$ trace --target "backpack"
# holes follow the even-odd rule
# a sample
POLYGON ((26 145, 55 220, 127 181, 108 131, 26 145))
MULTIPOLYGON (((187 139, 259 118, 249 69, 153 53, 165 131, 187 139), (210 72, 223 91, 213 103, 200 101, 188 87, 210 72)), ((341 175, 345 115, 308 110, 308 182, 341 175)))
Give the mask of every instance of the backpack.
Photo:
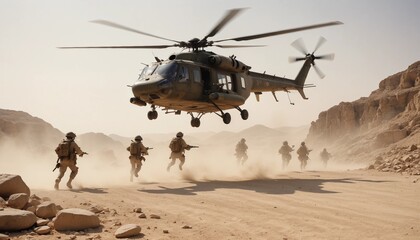
POLYGON ((181 138, 174 138, 170 143, 169 147, 173 153, 174 152, 177 153, 182 151, 182 147, 181 138))
POLYGON ((139 155, 140 151, 139 150, 139 144, 135 142, 132 142, 130 145, 130 154, 135 156, 139 155))
POLYGON ((61 159, 65 158, 69 158, 71 154, 71 148, 70 150, 71 141, 62 141, 58 146, 56 150, 57 156, 61 159))

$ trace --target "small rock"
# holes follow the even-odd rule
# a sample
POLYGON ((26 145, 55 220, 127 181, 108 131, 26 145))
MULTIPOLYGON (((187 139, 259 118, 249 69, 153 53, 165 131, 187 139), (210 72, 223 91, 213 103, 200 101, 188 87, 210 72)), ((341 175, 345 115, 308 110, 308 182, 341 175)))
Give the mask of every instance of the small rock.
POLYGON ((9 240, 10 239, 8 235, 0 233, 0 240, 9 240))
POLYGON ((43 219, 38 219, 36 223, 37 226, 44 226, 48 225, 48 224, 50 221, 51 220, 43 219))
POLYGON ((185 225, 181 228, 186 229, 192 229, 192 227, 188 225, 185 225))
POLYGON ((118 238, 127 238, 139 235, 141 231, 141 227, 135 224, 126 224, 117 229, 114 235, 118 238))
POLYGON ((142 208, 137 208, 133 209, 134 212, 138 213, 142 213, 142 208))
POLYGON ((137 217, 140 218, 146 218, 146 214, 142 213, 137 217))
POLYGON ((37 227, 33 230, 38 234, 41 235, 45 235, 50 233, 51 232, 51 228, 47 226, 40 226, 42 227, 37 227))
POLYGON ((160 219, 161 217, 160 216, 155 214, 152 214, 151 213, 150 218, 155 219, 160 219))
POLYGON ((164 235, 165 234, 168 234, 170 232, 167 230, 163 230, 164 235))

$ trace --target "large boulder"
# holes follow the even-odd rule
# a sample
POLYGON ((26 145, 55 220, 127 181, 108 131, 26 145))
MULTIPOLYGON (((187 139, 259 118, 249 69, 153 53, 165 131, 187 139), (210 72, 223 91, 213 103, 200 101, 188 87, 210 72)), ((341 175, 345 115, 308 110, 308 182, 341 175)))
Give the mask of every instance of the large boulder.
POLYGON ((54 221, 54 228, 58 231, 79 231, 90 228, 95 228, 100 226, 100 221, 98 217, 93 213, 87 210, 75 208, 69 208, 71 209, 66 209, 59 211, 54 221))
POLYGON ((30 190, 29 188, 22 179, 19 175, 5 174, 0 174, 0 197, 7 199, 13 194, 18 193, 26 193, 29 197, 30 195, 30 190))
POLYGON ((27 229, 31 227, 36 223, 37 219, 37 218, 33 212, 9 208, 7 208, 2 211, 0 211, 0 232, 20 231, 21 230, 27 229))
POLYGON ((128 238, 139 235, 141 231, 141 227, 135 224, 126 224, 117 229, 114 235, 118 238, 128 238))
POLYGON ((57 208, 55 203, 47 201, 47 202, 42 203, 36 207, 36 216, 46 219, 55 217, 57 213, 57 208))
POLYGON ((23 209, 28 202, 29 200, 29 195, 25 193, 15 193, 17 194, 12 194, 9 198, 7 202, 7 205, 12 208, 19 209, 23 209))

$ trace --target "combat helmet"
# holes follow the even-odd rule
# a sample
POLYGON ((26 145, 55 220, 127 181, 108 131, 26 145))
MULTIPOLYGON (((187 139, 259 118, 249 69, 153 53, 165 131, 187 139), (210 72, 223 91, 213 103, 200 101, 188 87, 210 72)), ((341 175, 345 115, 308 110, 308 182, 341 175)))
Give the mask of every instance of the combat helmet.
POLYGON ((143 140, 141 136, 139 135, 138 135, 135 137, 135 141, 142 141, 143 140))
POLYGON ((68 132, 65 136, 66 136, 66 138, 70 139, 74 139, 76 136, 76 134, 72 132, 68 132))
POLYGON ((183 133, 182 132, 178 132, 176 135, 176 137, 183 137, 183 133))
POLYGON ((304 146, 305 144, 305 142, 302 142, 301 145, 304 146))
POLYGON ((243 137, 241 140, 241 142, 245 142, 246 141, 243 137))
POLYGON ((285 141, 284 140, 283 145, 288 145, 288 143, 289 142, 285 141))

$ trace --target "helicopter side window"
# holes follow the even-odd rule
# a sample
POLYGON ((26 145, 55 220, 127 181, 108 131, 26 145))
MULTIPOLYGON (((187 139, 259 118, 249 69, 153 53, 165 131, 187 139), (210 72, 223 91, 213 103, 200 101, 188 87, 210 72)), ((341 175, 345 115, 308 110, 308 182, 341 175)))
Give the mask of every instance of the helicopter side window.
POLYGON ((246 83, 244 77, 241 77, 241 86, 242 88, 246 88, 246 83))
POLYGON ((188 68, 184 66, 180 66, 178 73, 178 78, 180 82, 187 82, 185 81, 189 80, 189 73, 188 68))
MULTIPOLYGON (((218 82, 220 87, 225 90, 229 90, 229 86, 227 80, 227 76, 223 74, 218 73, 218 82)), ((230 77, 229 78, 230 80, 230 77)))
POLYGON ((193 72, 194 81, 200 83, 201 81, 201 73, 199 69, 194 69, 193 72))

